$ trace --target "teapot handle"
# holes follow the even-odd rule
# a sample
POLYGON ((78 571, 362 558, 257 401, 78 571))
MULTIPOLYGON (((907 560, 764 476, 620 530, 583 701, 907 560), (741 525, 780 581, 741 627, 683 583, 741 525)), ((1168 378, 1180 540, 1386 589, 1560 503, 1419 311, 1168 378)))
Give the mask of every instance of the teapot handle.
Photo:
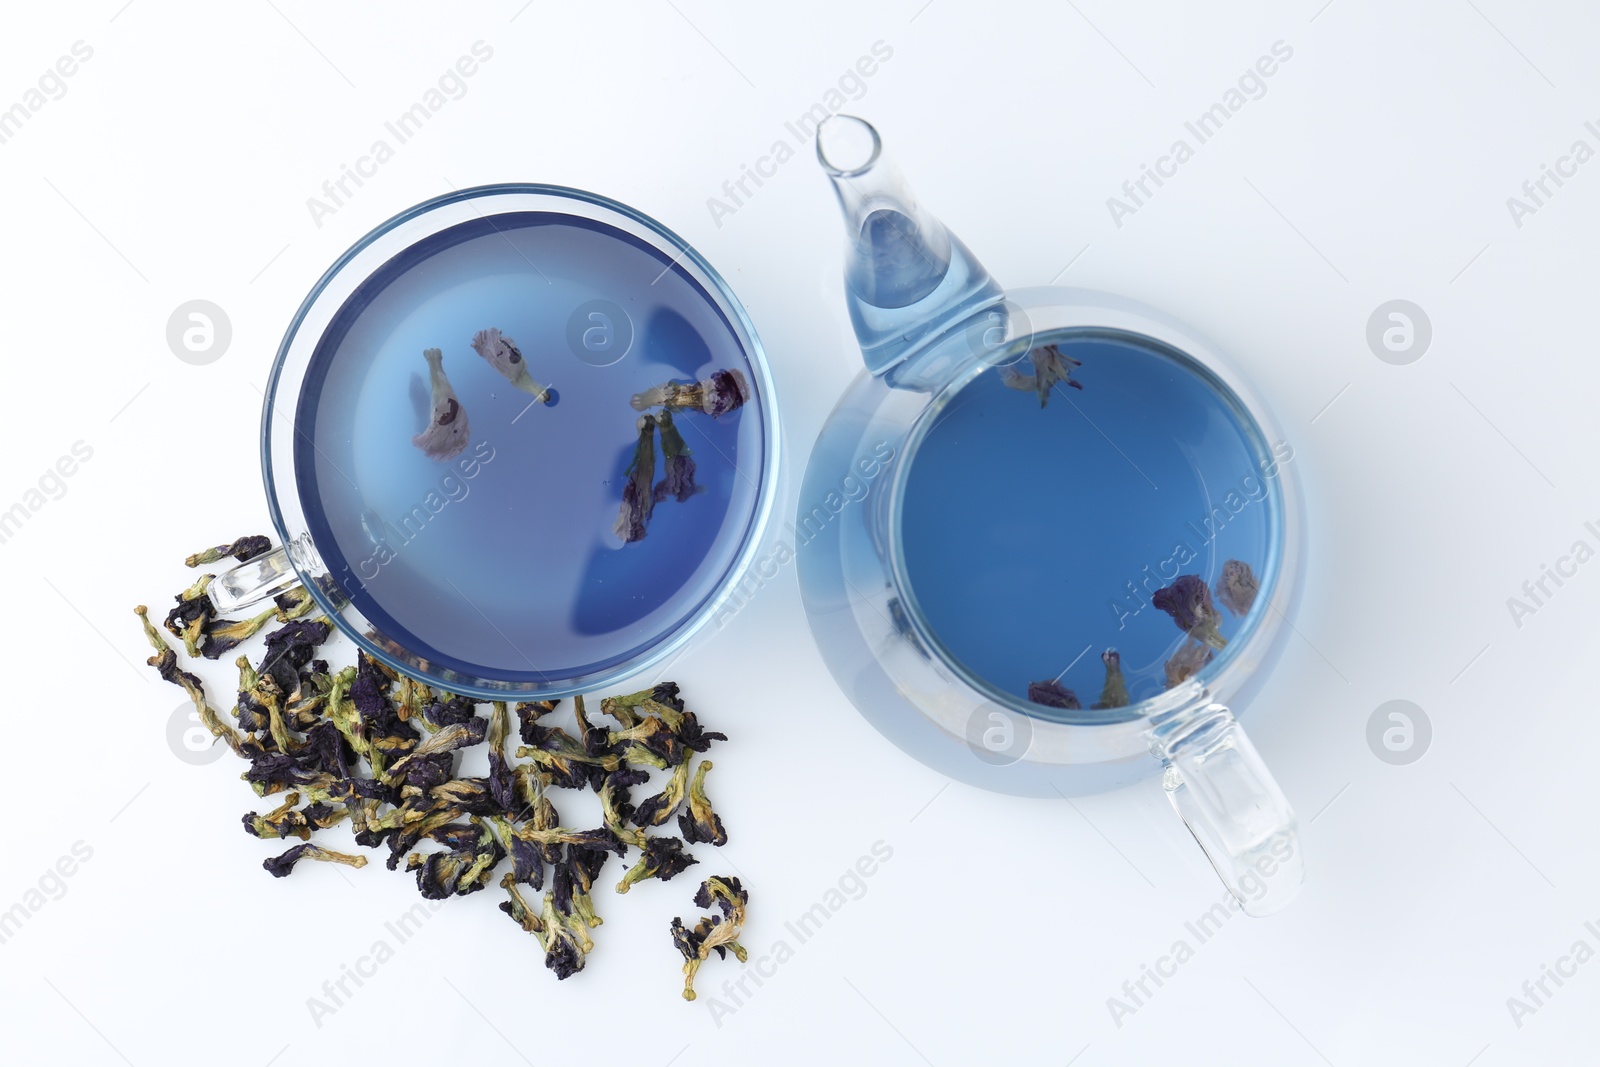
POLYGON ((1265 764, 1228 708, 1213 702, 1177 723, 1169 722, 1149 732, 1151 750, 1164 764, 1163 785, 1173 806, 1195 838, 1243 912, 1256 917, 1278 912, 1298 893, 1304 874, 1303 852, 1294 812, 1265 764))

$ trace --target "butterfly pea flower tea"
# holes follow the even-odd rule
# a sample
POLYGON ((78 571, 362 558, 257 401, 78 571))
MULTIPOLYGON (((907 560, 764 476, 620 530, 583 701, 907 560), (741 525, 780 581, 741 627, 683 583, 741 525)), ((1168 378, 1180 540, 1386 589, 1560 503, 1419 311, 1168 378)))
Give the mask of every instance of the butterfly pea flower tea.
POLYGON ((319 282, 293 322, 275 362, 263 415, 263 460, 270 505, 283 547, 244 561, 197 592, 232 614, 253 599, 301 583, 333 622, 387 668, 479 698, 565 696, 619 679, 679 649, 712 617, 758 551, 777 487, 775 409, 765 359, 742 307, 708 264, 659 223, 601 197, 557 187, 505 185, 463 190, 410 209, 365 237, 319 282))

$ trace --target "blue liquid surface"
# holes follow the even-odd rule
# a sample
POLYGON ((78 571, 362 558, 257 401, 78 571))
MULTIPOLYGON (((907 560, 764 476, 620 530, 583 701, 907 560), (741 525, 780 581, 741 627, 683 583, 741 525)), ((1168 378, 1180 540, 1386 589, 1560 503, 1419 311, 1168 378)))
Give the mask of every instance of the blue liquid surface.
MULTIPOLYGON (((757 401, 715 420, 697 411, 675 413, 675 422, 692 452, 702 492, 688 500, 658 503, 644 540, 625 545, 612 530, 638 434, 631 395, 670 380, 697 381, 722 368, 742 370, 753 392, 759 383, 732 328, 700 285, 661 251, 602 223, 542 212, 510 214, 465 223, 419 242, 381 268, 347 301, 318 344, 297 409, 296 466, 314 543, 330 573, 383 635, 431 664, 476 677, 514 682, 556 682, 614 668, 664 641, 713 594, 739 552, 758 508, 764 433, 757 401), (442 348, 443 366, 470 424, 471 444, 454 460, 433 460, 411 442, 428 422, 430 398, 424 348, 442 348), (532 377, 557 395, 549 406, 513 386, 469 346, 476 331, 496 326, 519 346, 532 377), (631 343, 622 357, 569 344, 569 321, 580 307, 598 298, 620 307, 627 323, 611 322, 615 339, 631 328, 631 343)), ((655 481, 664 477, 658 438, 655 481)))
MULTIPOLYGON (((912 596, 934 635, 958 662, 993 687, 1026 700, 1028 683, 1058 678, 1088 709, 1100 696, 1106 673, 1099 653, 1115 647, 1134 704, 1166 688, 1165 661, 1190 640, 1171 617, 1149 603, 1150 593, 1180 574, 1197 574, 1213 588, 1226 560, 1247 562, 1265 591, 1279 499, 1270 452, 1247 429, 1236 407, 1185 360, 1126 335, 1062 340, 1059 348, 1084 363, 1072 373, 1083 390, 1056 386, 1042 410, 1036 394, 1005 387, 997 371, 985 371, 929 417, 936 420, 917 449, 907 476, 901 513, 901 545, 912 596)), ((1235 637, 1246 623, 1218 602, 1224 637, 1235 637)), ((1262 595, 1250 615, 1264 611, 1262 595)))

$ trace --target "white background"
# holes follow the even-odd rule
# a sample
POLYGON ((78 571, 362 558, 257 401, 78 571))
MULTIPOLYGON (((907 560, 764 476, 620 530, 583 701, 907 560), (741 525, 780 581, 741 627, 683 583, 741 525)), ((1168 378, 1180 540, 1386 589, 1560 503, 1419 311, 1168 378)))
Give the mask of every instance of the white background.
MULTIPOLYGON (((7 1063, 600 1062, 699 1064, 1476 1064, 1594 1064, 1600 962, 1589 962, 1518 1028, 1506 1001, 1600 922, 1592 751, 1600 737, 1592 692, 1600 564, 1588 564, 1519 629, 1505 602, 1600 520, 1592 324, 1600 163, 1591 163, 1518 228, 1505 202, 1600 119, 1594 13, 1575 1, 1530 5, 1498 0, 1034 4, 829 0, 788 8, 720 0, 589 4, 347 5, 99 0, 14 11, 0 40, 0 106, 10 106, 79 39, 94 55, 0 152, 7 369, 0 507, 10 507, 80 439, 94 454, 1 550, 10 656, 0 910, 18 902, 77 840, 94 854, 0 951, 0 1053, 7 1063), (259 388, 291 312, 326 265, 380 220, 454 186, 523 179, 592 188, 643 209, 692 241, 735 287, 761 331, 781 394, 792 513, 807 448, 858 363, 843 324, 837 219, 825 181, 803 153, 719 227, 705 205, 881 39, 894 51, 848 108, 874 120, 926 203, 1009 285, 1074 284, 1125 293, 1185 319, 1231 352, 1283 421, 1310 496, 1311 565, 1298 636, 1244 721, 1302 817, 1310 871, 1301 899, 1271 920, 1233 919, 1120 1027, 1106 1005, 1223 892, 1152 778, 1118 793, 1068 801, 1019 800, 946 783, 879 738, 840 695, 812 648, 791 569, 672 670, 707 724, 730 732, 713 779, 734 840, 694 873, 738 869, 753 894, 745 941, 759 956, 785 938, 796 952, 729 1016, 681 1002, 667 919, 688 912, 691 878, 599 900, 606 920, 587 971, 558 984, 487 893, 452 901, 319 1028, 305 1004, 418 899, 407 876, 317 866, 276 882, 257 866, 273 848, 239 831, 253 798, 229 759, 196 768, 173 756, 164 728, 181 695, 148 672, 131 605, 160 604, 190 577, 177 562, 196 547, 266 528, 256 451, 259 388), (1281 39, 1294 57, 1145 207, 1115 226, 1105 203, 1281 39), (338 212, 315 225, 305 204, 479 39, 494 58, 338 212), (217 302, 233 321, 232 347, 209 367, 181 363, 164 342, 168 315, 196 297, 217 302), (1420 762, 1390 767, 1368 750, 1365 724, 1378 704, 1400 697, 1425 709, 1435 736, 1420 762), (1394 297, 1425 308, 1435 336, 1420 362, 1392 367, 1367 349, 1367 316, 1394 297), (806 944, 784 930, 879 840, 894 857, 806 944)), ((732 962, 704 968, 705 994, 738 973, 732 962)))

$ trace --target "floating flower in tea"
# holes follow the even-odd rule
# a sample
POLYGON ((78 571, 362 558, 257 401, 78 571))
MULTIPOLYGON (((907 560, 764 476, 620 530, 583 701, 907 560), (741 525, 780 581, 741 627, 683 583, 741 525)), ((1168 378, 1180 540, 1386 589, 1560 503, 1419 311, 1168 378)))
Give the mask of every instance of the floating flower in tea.
POLYGON ((655 499, 652 486, 654 479, 655 457, 654 433, 656 420, 654 416, 644 415, 636 422, 639 434, 633 458, 626 471, 620 513, 612 529, 625 544, 641 540, 646 534, 655 499))
POLYGON ((1031 682, 1028 687, 1028 698, 1030 702, 1060 709, 1071 710, 1081 709, 1081 705, 1077 696, 1072 690, 1065 687, 1057 680, 1031 682))
POLYGON ((517 388, 532 395, 541 402, 550 403, 550 392, 532 378, 522 354, 513 341, 496 328, 489 328, 478 332, 471 341, 472 348, 499 373, 517 388))
POLYGON ((1197 640, 1189 640, 1164 664, 1167 689, 1172 688, 1187 681, 1213 660, 1214 654, 1212 648, 1197 640))
POLYGON ((1258 591, 1258 582, 1249 563, 1231 559, 1225 562, 1215 588, 1216 598, 1236 616, 1242 617, 1248 614, 1252 607, 1258 591))
POLYGON ((750 398, 750 389, 742 372, 737 369, 716 371, 707 379, 687 384, 670 381, 634 395, 631 402, 635 410, 644 411, 657 406, 673 410, 697 410, 716 418, 740 408, 750 398))
POLYGON ((1099 701, 1092 705, 1092 709, 1107 709, 1127 706, 1130 702, 1130 697, 1121 668, 1120 654, 1114 649, 1107 648, 1102 654, 1101 658, 1105 668, 1105 683, 1099 701))
POLYGON ((655 485, 653 492, 654 501, 659 503, 670 496, 682 503, 701 490, 695 483, 696 464, 681 433, 675 426, 670 411, 663 411, 657 418, 657 424, 660 431, 665 475, 664 479, 655 485))
POLYGON ((430 370, 431 406, 429 422, 423 432, 413 437, 413 443, 433 459, 448 460, 458 455, 465 449, 470 437, 468 419, 443 369, 441 349, 430 348, 423 351, 430 370))
POLYGON ((1000 368, 1001 381, 1010 388, 1022 391, 1034 391, 1038 395, 1041 408, 1046 406, 1052 389, 1058 382, 1077 389, 1083 389, 1082 384, 1070 377, 1072 369, 1083 365, 1081 361, 1062 352, 1056 344, 1037 346, 1028 353, 1028 358, 1033 368, 1032 374, 1024 374, 1013 363, 1000 368))
POLYGON ((1156 591, 1151 598, 1151 604, 1171 616, 1180 629, 1218 650, 1226 648, 1227 640, 1220 634, 1219 625, 1222 619, 1213 602, 1211 592, 1204 580, 1195 575, 1180 575, 1173 583, 1156 591))

